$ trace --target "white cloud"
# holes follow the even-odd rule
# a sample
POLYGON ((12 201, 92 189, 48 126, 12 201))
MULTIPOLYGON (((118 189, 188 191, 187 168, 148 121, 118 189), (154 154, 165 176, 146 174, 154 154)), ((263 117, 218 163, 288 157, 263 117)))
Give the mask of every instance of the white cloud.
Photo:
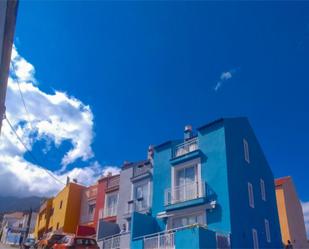
POLYGON ((302 202, 302 206, 304 217, 305 223, 307 234, 307 238, 309 238, 309 201, 307 202, 302 202))
MULTIPOLYGON (((96 179, 105 172, 105 168, 100 166, 98 162, 95 162, 86 167, 76 167, 69 171, 66 170, 67 165, 74 163, 79 159, 86 162, 94 156, 91 146, 94 137, 93 128, 93 115, 90 107, 86 105, 79 100, 63 92, 56 91, 52 94, 48 94, 40 90, 37 82, 35 78, 35 67, 19 55, 15 47, 12 52, 11 73, 8 84, 6 104, 6 115, 13 125, 17 132, 29 149, 31 149, 34 143, 39 140, 43 139, 47 140, 47 144, 54 142, 56 146, 60 146, 63 141, 70 141, 73 147, 62 157, 61 167, 55 172, 50 172, 65 182, 67 175, 73 178, 77 178, 79 182, 86 184, 93 184, 96 179), (17 80, 19 81, 21 90, 25 99, 29 113, 28 115, 23 107, 18 88, 17 80)), ((28 195, 32 194, 41 195, 48 195, 59 190, 62 186, 54 181, 42 168, 29 162, 24 159, 25 149, 20 143, 12 132, 6 121, 4 119, 0 141, 0 189, 6 189, 2 194, 11 195, 28 195)), ((107 167, 107 169, 117 173, 118 168, 114 167, 107 167)))
POLYGON ((233 69, 225 72, 222 72, 220 76, 220 79, 216 84, 214 88, 214 91, 218 91, 223 85, 226 81, 230 80, 237 71, 237 69, 233 69))

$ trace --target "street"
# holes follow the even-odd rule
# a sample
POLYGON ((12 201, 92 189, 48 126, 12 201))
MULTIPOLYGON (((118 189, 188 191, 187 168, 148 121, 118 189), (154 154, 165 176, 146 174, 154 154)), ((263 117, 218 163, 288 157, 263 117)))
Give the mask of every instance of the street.
POLYGON ((17 246, 13 246, 0 243, 0 249, 14 249, 19 247, 17 246))

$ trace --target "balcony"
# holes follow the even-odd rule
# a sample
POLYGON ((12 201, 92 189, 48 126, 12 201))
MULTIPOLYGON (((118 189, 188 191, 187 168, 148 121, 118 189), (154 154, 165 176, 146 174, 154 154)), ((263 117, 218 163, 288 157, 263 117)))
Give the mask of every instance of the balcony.
POLYGON ((136 238, 133 243, 137 246, 133 248, 144 249, 166 249, 189 248, 194 248, 199 249, 204 248, 231 249, 230 237, 230 233, 221 233, 213 231, 208 229, 203 225, 197 224, 187 226, 169 230, 160 233, 152 234, 140 238, 136 238), (135 243, 140 241, 143 243, 135 243))
POLYGON ((184 202, 188 201, 205 197, 205 182, 201 182, 197 181, 199 182, 195 182, 187 184, 176 186, 172 188, 169 188, 165 190, 165 206, 184 202))
POLYGON ((151 172, 151 165, 149 162, 148 164, 144 164, 138 165, 134 167, 133 168, 133 178, 136 178, 146 174, 150 174, 151 172))
POLYGON ((118 176, 114 176, 109 178, 107 182, 107 189, 109 190, 113 189, 111 190, 119 188, 120 178, 119 174, 118 176))
POLYGON ((175 233, 173 232, 169 232, 167 233, 159 234, 155 236, 147 238, 144 238, 144 249, 174 249, 175 247, 175 241, 174 236, 175 238, 175 233))
POLYGON ((175 158, 180 157, 194 151, 197 151, 199 148, 198 143, 198 139, 199 138, 195 137, 183 143, 179 144, 174 147, 173 152, 172 158, 175 158))
POLYGON ((105 238, 103 239, 102 244, 102 249, 114 249, 129 248, 130 240, 130 233, 122 233, 124 234, 119 234, 105 238))

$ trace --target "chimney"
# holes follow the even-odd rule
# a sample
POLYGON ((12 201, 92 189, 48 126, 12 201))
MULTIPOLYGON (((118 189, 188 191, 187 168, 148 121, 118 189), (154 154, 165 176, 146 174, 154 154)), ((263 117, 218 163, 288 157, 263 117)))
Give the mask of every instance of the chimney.
POLYGON ((74 183, 77 183, 78 181, 75 177, 73 180, 74 183))
POLYGON ((147 154, 147 158, 152 164, 153 162, 154 149, 153 145, 149 145, 147 154))
POLYGON ((186 141, 192 138, 193 136, 192 130, 192 126, 190 125, 186 125, 184 131, 184 140, 186 141))
POLYGON ((68 176, 67 175, 66 186, 68 186, 70 182, 70 177, 68 176))

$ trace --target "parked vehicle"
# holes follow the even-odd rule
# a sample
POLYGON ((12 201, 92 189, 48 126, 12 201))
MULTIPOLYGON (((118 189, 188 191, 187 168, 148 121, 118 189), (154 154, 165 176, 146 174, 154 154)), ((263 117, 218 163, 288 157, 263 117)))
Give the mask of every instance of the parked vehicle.
POLYGON ((52 249, 99 249, 99 247, 95 239, 88 237, 84 237, 72 235, 67 235, 59 241, 53 245, 52 249))
POLYGON ((65 238, 65 234, 47 233, 37 244, 37 249, 51 249, 55 243, 62 239, 64 236, 65 238))
POLYGON ((21 248, 24 249, 31 249, 35 248, 35 239, 33 238, 28 238, 25 240, 26 241, 22 243, 21 248))

